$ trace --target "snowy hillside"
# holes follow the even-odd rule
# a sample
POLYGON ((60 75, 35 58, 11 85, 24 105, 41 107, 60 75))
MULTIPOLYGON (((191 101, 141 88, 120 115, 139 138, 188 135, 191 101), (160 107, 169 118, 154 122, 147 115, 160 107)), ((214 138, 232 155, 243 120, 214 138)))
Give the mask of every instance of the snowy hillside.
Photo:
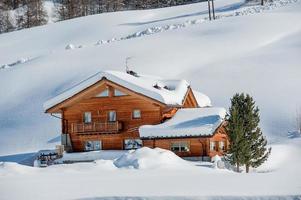
POLYGON ((133 57, 129 62, 132 69, 142 73, 164 76, 168 78, 183 78, 188 80, 194 88, 208 95, 211 99, 213 105, 228 107, 230 97, 236 92, 247 92, 253 95, 261 109, 262 125, 266 134, 272 139, 277 139, 279 135, 285 136, 288 131, 294 129, 295 108, 301 105, 301 95, 299 91, 301 68, 301 63, 299 58, 301 37, 300 11, 301 3, 292 1, 276 1, 273 6, 259 7, 247 7, 242 0, 218 0, 216 4, 218 20, 207 22, 207 4, 203 3, 152 10, 117 12, 85 17, 20 31, 0 35, 0 72, 0 155, 35 151, 42 148, 53 148, 54 144, 59 142, 60 126, 60 121, 43 113, 43 103, 48 99, 60 93, 67 88, 101 70, 125 70, 125 57, 133 57), (67 44, 75 49, 66 50, 67 44))
POLYGON ((207 21, 207 2, 183 6, 151 10, 110 13, 79 18, 25 30, 0 35, 0 199, 81 199, 144 199, 154 200, 254 199, 301 199, 301 188, 301 140, 296 131, 287 138, 287 133, 295 129, 296 108, 301 108, 301 59, 301 0, 277 0, 264 6, 248 5, 242 0, 216 0, 217 21, 207 21), (21 165, 33 162, 35 151, 42 149, 53 148, 60 140, 60 120, 44 114, 43 103, 75 84, 102 70, 114 70, 125 71, 125 58, 130 56, 129 67, 139 73, 175 79, 186 79, 194 89, 208 95, 210 99, 200 93, 196 95, 215 106, 228 107, 232 96, 236 92, 246 92, 252 95, 261 109, 261 125, 268 138, 272 152, 267 162, 250 173, 236 173, 230 170, 217 168, 215 164, 207 162, 194 162, 183 160, 169 150, 142 148, 136 151, 100 151, 66 154, 57 162, 70 161, 96 160, 93 162, 55 165, 44 168, 38 168, 21 165))

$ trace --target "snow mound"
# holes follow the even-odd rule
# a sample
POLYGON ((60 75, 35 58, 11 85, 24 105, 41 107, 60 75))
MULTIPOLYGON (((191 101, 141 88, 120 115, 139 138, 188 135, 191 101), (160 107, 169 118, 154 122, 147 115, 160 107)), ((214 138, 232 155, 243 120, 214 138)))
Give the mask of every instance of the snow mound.
POLYGON ((36 168, 31 167, 23 165, 13 162, 0 162, 0 177, 1 175, 14 174, 23 174, 31 172, 35 170, 36 168))
POLYGON ((25 63, 31 60, 28 58, 19 58, 18 60, 12 63, 2 65, 0 68, 1 69, 8 69, 16 65, 25 63))
POLYGON ((0 69, 9 69, 11 67, 7 64, 5 64, 1 66, 0 69))
POLYGON ((211 160, 213 163, 213 168, 218 169, 225 169, 225 163, 224 163, 219 155, 215 155, 215 156, 211 158, 211 160))
POLYGON ((70 50, 75 49, 75 46, 72 44, 68 44, 65 48, 66 50, 70 50))
POLYGON ((73 162, 77 162, 99 160, 113 160, 118 158, 123 155, 126 151, 120 150, 102 150, 98 151, 80 152, 68 153, 64 153, 63 157, 57 160, 56 159, 56 163, 73 162))
POLYGON ((130 151, 127 153, 123 155, 114 161, 115 166, 119 168, 126 168, 145 169, 166 168, 178 168, 184 167, 191 164, 186 161, 182 159, 172 152, 170 151, 159 148, 152 149, 147 147, 143 147, 143 148, 136 150, 130 151))
POLYGON ((288 132, 288 136, 287 134, 288 138, 292 139, 296 138, 300 138, 301 136, 301 132, 299 131, 291 131, 293 132, 288 132))

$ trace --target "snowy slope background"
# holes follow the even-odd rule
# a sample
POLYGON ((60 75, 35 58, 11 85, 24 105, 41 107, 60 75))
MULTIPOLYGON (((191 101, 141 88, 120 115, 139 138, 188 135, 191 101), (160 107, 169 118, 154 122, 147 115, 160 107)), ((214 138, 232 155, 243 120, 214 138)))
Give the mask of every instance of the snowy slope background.
POLYGON ((236 92, 246 92, 252 94, 261 110, 262 126, 265 133, 272 142, 286 137, 287 132, 294 129, 296 109, 301 106, 300 84, 301 62, 299 57, 301 46, 300 1, 287 0, 277 1, 271 7, 247 6, 243 0, 217 0, 216 5, 217 14, 220 19, 211 22, 207 21, 207 4, 203 3, 152 10, 116 12, 84 17, 10 33, 0 35, 0 71, 0 155, 29 152, 52 147, 60 141, 60 121, 43 113, 43 103, 48 99, 58 94, 78 82, 101 70, 125 70, 125 57, 132 57, 129 63, 132 69, 140 73, 167 77, 188 79, 194 89, 205 93, 210 97, 213 105, 228 107, 230 97, 236 92), (68 50, 64 49, 67 45, 75 47, 68 50))

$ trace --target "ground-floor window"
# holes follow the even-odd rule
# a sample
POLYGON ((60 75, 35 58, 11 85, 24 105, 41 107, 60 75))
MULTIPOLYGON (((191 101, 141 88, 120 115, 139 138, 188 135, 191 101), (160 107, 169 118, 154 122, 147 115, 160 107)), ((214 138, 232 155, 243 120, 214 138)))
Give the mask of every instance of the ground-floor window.
POLYGON ((219 141, 219 150, 224 151, 225 151, 225 142, 223 141, 219 141))
POLYGON ((85 151, 101 150, 102 149, 102 145, 101 141, 97 140, 93 141, 86 141, 85 144, 85 151))
POLYGON ((210 151, 215 151, 216 150, 216 146, 215 141, 210 141, 210 151))
POLYGON ((184 141, 179 141, 181 142, 171 142, 171 151, 176 152, 189 152, 190 150, 190 146, 188 142, 184 141))
POLYGON ((142 140, 138 139, 125 139, 124 142, 124 149, 127 150, 133 149, 137 149, 142 147, 142 140))

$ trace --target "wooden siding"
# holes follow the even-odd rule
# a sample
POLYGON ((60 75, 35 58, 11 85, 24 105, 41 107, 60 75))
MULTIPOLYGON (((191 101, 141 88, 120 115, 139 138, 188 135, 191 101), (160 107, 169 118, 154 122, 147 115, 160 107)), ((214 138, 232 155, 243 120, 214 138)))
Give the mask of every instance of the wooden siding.
POLYGON ((191 88, 189 88, 187 93, 184 99, 183 103, 183 107, 186 108, 194 108, 198 107, 198 104, 191 88))
POLYGON ((228 138, 225 131, 225 127, 224 126, 220 126, 216 131, 214 135, 210 137, 197 137, 169 138, 163 138, 143 139, 143 146, 150 147, 148 148, 153 148, 157 147, 169 150, 171 150, 171 144, 174 142, 186 142, 188 143, 190 147, 190 151, 186 152, 174 152, 178 155, 182 157, 194 157, 207 156, 212 157, 216 155, 217 154, 221 156, 225 153, 225 152, 228 147, 228 138), (210 141, 214 141, 217 145, 217 149, 213 151, 210 150, 210 141), (221 141, 225 142, 225 151, 221 149, 219 149, 219 144, 218 146, 219 141, 221 141))
MULTIPOLYGON (((142 98, 138 98, 132 95, 120 96, 116 96, 110 95, 110 97, 91 97, 88 99, 84 99, 71 106, 64 109, 63 113, 64 119, 68 121, 68 132, 70 135, 74 151, 83 151, 85 141, 92 140, 102 140, 102 149, 123 149, 124 139, 135 138, 139 138, 138 130, 139 126, 146 124, 157 124, 161 122, 162 118, 162 109, 159 105, 142 98), (71 123, 83 123, 83 112, 91 112, 92 116, 92 122, 108 122, 108 111, 116 111, 117 119, 118 122, 122 123, 122 129, 117 133, 111 134, 97 133, 86 134, 71 133, 71 123), (132 119, 132 113, 134 109, 139 109, 141 112, 141 118, 137 119, 132 119)), ((111 92, 114 88, 112 87, 108 87, 111 92)))
POLYGON ((119 90, 124 93, 131 95, 139 99, 143 99, 148 102, 155 103, 161 106, 167 106, 161 102, 151 98, 139 93, 135 92, 115 83, 110 81, 105 78, 103 78, 103 79, 96 83, 83 90, 71 97, 46 110, 46 113, 61 113, 62 111, 65 107, 69 107, 80 102, 84 100, 89 99, 100 93, 102 91, 106 89, 109 89, 109 95, 112 96, 113 92, 112 88, 115 88, 119 90))
MULTIPOLYGON (((168 106, 158 101, 135 92, 105 79, 104 79, 64 101, 47 110, 48 113, 62 113, 62 118, 61 122, 62 128, 62 133, 66 133, 70 135, 73 151, 84 151, 84 145, 86 141, 93 141, 97 140, 101 141, 102 149, 107 150, 111 149, 120 150, 124 148, 124 139, 139 139, 139 135, 138 130, 141 125, 152 125, 161 123, 165 120, 173 117, 176 112, 181 107, 176 107, 168 106), (112 133, 97 132, 97 131, 81 133, 72 130, 72 123, 83 123, 83 118, 84 112, 91 112, 92 116, 92 122, 105 123, 108 121, 108 111, 116 111, 117 119, 118 123, 122 123, 122 129, 112 133), (141 112, 141 118, 137 119, 132 118, 134 109, 139 109, 141 112), (96 97, 96 95, 107 89, 109 90, 109 97, 96 97), (123 93, 128 94, 125 96, 114 96, 114 89, 117 89, 123 93)), ((172 142, 176 142, 183 141, 188 143, 190 148, 190 152, 176 152, 180 156, 208 156, 221 155, 224 153, 220 150, 214 151, 210 151, 210 141, 216 142, 217 147, 219 141, 225 141, 227 149, 228 142, 225 130, 222 125, 216 131, 213 137, 173 138, 147 139, 143 139, 143 145, 152 148, 157 147, 170 150, 172 142)), ((194 108, 199 106, 190 87, 183 101, 183 108, 194 108)))

